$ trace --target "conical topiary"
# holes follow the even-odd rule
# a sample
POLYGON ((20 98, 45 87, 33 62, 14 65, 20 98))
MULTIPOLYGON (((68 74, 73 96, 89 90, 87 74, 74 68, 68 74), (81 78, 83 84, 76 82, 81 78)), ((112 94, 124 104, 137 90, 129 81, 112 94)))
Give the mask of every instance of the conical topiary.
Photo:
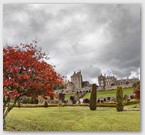
POLYGON ((116 97, 116 107, 117 111, 123 111, 124 106, 123 99, 123 91, 122 86, 118 86, 117 88, 116 97))
POLYGON ((96 110, 96 84, 93 84, 92 86, 92 90, 90 98, 90 110, 96 110))
POLYGON ((44 103, 44 107, 48 107, 48 103, 45 99, 44 103))

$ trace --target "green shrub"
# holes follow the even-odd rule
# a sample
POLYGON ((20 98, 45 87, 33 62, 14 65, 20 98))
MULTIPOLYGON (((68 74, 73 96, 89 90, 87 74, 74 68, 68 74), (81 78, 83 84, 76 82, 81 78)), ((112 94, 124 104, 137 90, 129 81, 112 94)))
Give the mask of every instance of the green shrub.
POLYGON ((96 110, 96 84, 93 84, 92 86, 92 90, 90 98, 90 110, 96 110))
POLYGON ((87 98, 86 97, 83 101, 83 103, 89 103, 91 101, 87 98))
POLYGON ((134 99, 135 97, 136 96, 132 95, 131 94, 130 99, 134 99))
POLYGON ((70 96, 70 100, 71 100, 73 104, 76 104, 76 100, 75 100, 74 96, 70 96))
POLYGON ((118 86, 117 88, 116 97, 116 107, 117 111, 123 111, 124 106, 123 99, 123 91, 122 86, 118 86))
POLYGON ((106 98, 102 99, 105 101, 103 102, 106 102, 106 98))
POLYGON ((22 103, 25 104, 27 103, 27 98, 25 96, 22 100, 22 103))
POLYGON ((107 97, 107 100, 110 100, 111 98, 112 97, 107 97))
POLYGON ((48 102, 46 101, 44 101, 44 107, 48 107, 48 102))
POLYGON ((27 104, 31 104, 31 98, 29 97, 27 97, 27 102, 26 100, 27 104))
POLYGON ((103 103, 105 101, 101 99, 101 103, 103 103))
POLYGON ((38 104, 38 101, 35 97, 34 100, 34 104, 38 104))
POLYGON ((32 104, 34 104, 34 99, 32 97, 30 100, 31 105, 32 104))

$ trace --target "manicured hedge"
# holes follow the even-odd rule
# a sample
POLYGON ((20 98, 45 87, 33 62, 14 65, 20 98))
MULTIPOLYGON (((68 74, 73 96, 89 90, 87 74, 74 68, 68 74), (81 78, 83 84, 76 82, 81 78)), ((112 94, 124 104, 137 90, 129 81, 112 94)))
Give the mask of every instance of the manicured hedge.
POLYGON ((116 110, 119 111, 123 111, 124 105, 123 99, 124 101, 123 96, 123 90, 122 86, 118 86, 117 88, 116 97, 116 110))
MULTIPOLYGON (((116 107, 116 103, 114 102, 115 103, 111 102, 113 103, 97 103, 97 107, 116 107)), ((34 107, 44 107, 44 104, 21 104, 21 107, 33 108, 34 107)), ((84 103, 82 104, 62 104, 59 106, 63 106, 61 107, 66 106, 73 106, 71 107, 80 106, 88 106, 89 108, 89 104, 88 103, 84 103)), ((124 106, 136 104, 140 103, 140 101, 136 100, 132 101, 128 101, 124 102, 124 106)), ((48 107, 58 107, 58 104, 48 104, 48 107)), ((18 105, 14 106, 17 107, 18 107, 18 105)))
POLYGON ((96 84, 93 84, 92 86, 92 90, 90 98, 90 110, 96 110, 96 95, 97 97, 96 90, 96 84))

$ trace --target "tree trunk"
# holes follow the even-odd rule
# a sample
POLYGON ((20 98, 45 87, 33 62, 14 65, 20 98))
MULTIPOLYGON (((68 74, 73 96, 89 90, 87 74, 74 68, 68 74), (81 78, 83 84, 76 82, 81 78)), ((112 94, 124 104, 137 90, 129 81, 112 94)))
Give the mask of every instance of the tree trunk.
POLYGON ((7 109, 5 113, 4 111, 3 118, 3 129, 6 129, 6 123, 5 119, 7 115, 10 111, 12 108, 11 109, 8 105, 8 109, 7 109))
POLYGON ((21 98, 19 98, 18 101, 18 106, 20 109, 21 105, 21 98))
POLYGON ((3 120, 3 129, 6 129, 6 123, 4 117, 3 120))
POLYGON ((16 97, 12 106, 11 107, 9 103, 10 101, 9 99, 9 102, 5 103, 7 102, 4 103, 3 108, 5 108, 6 108, 6 104, 7 105, 9 106, 7 108, 5 112, 5 109, 2 111, 4 111, 3 114, 3 129, 6 129, 6 120, 5 122, 6 117, 11 110, 12 110, 15 105, 17 101, 20 97, 21 96, 17 97, 16 97))

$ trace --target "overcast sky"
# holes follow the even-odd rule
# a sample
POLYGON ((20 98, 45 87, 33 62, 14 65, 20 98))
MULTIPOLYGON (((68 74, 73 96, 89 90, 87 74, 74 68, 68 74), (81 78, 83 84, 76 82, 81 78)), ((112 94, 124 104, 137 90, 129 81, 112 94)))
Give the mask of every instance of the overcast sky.
POLYGON ((124 4, 120 5, 107 4, 109 5, 93 4, 7 4, 4 5, 3 20, 3 40, 4 46, 6 43, 11 44, 29 43, 36 38, 38 41, 38 46, 41 46, 44 51, 48 52, 51 58, 48 62, 56 66, 56 71, 63 75, 68 77, 73 74, 73 71, 77 71, 82 70, 83 80, 87 80, 91 82, 96 82, 98 76, 101 72, 108 75, 114 75, 119 78, 130 77, 138 77, 140 73, 141 33, 141 27, 140 4, 132 4, 128 5, 124 4))

